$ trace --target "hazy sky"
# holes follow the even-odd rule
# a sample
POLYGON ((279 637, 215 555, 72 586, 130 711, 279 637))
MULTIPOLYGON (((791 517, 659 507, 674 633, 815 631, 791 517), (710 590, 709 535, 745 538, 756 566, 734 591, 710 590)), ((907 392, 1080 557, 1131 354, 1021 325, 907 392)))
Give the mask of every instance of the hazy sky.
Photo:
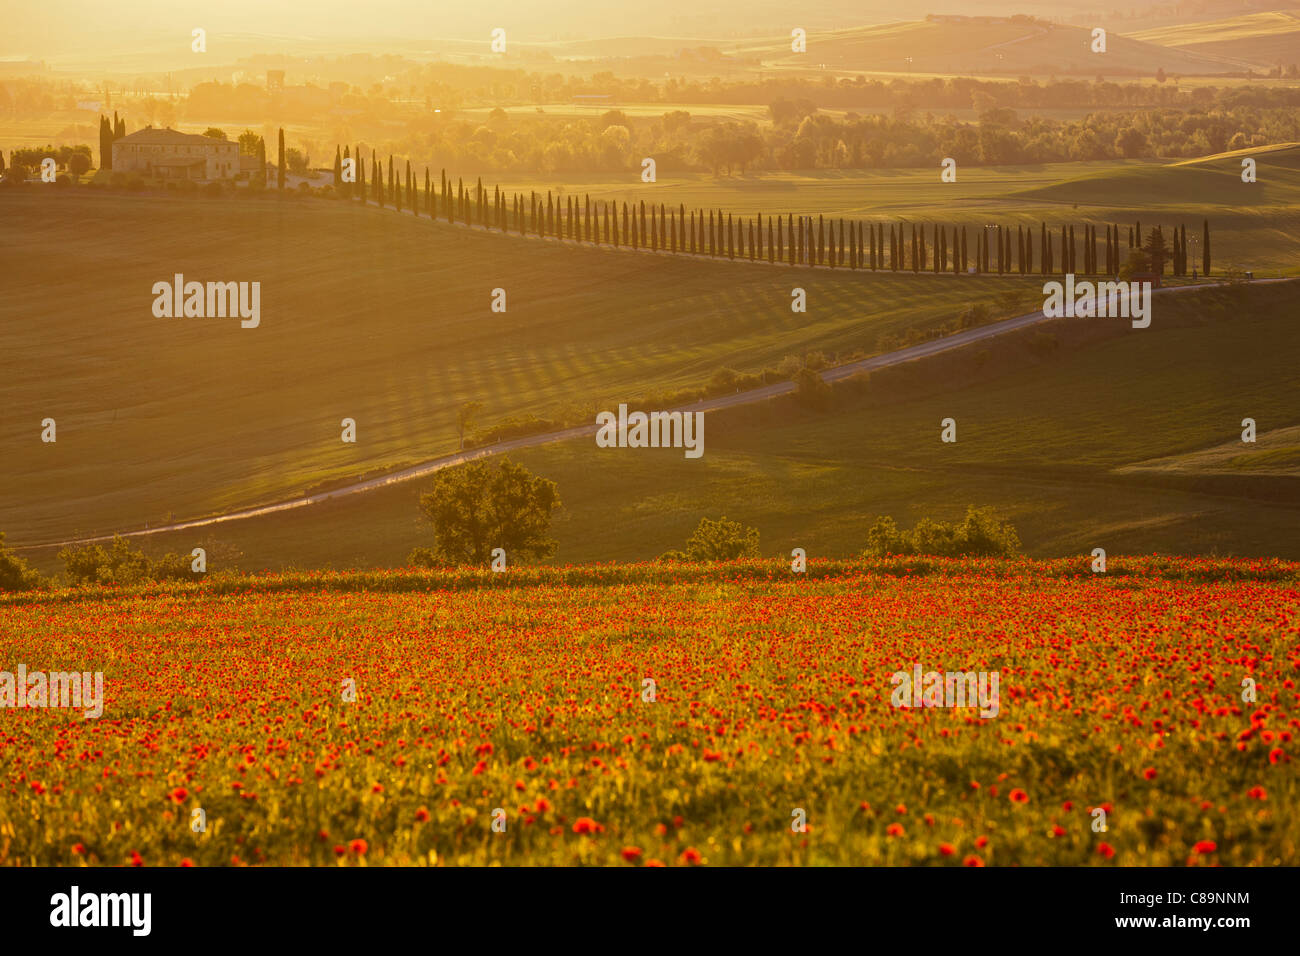
POLYGON ((178 68, 189 53, 191 30, 198 26, 208 30, 208 56, 222 58, 222 40, 240 38, 238 56, 247 55, 250 40, 259 52, 304 52, 302 40, 357 38, 357 52, 385 52, 362 41, 400 37, 403 52, 427 38, 427 48, 436 51, 439 39, 485 37, 493 27, 505 27, 508 37, 522 41, 589 38, 635 33, 644 34, 723 37, 750 34, 759 29, 803 26, 807 29, 853 26, 888 20, 919 18, 925 12, 1005 13, 1019 10, 1043 14, 1071 12, 1078 0, 1004 2, 1000 0, 928 0, 923 8, 906 8, 885 0, 831 0, 815 5, 793 4, 785 0, 474 0, 470 3, 439 0, 212 0, 172 0, 115 0, 109 4, 83 0, 36 0, 7 6, 0 35, 0 58, 45 60, 64 66, 117 62, 136 70, 178 68))

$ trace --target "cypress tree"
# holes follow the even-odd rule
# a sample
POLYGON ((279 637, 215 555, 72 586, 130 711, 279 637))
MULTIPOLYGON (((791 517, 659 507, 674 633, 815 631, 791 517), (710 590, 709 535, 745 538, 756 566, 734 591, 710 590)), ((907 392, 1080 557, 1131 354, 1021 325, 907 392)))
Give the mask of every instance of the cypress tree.
MULTIPOLYGON (((763 255, 762 220, 761 212, 756 214, 756 230, 751 234, 756 242, 755 255, 751 257, 761 260, 763 255)), ((751 245, 755 245, 752 241, 751 245)))
POLYGON ((285 172, 285 141, 283 128, 280 128, 278 135, 278 161, 277 190, 284 191, 286 179, 285 172))
POLYGON ((1208 225, 1208 218, 1203 220, 1202 258, 1202 274, 1207 277, 1210 275, 1211 261, 1210 233, 1208 225))
MULTIPOLYGON (((258 143, 258 167, 257 178, 260 185, 265 189, 267 176, 266 171, 266 150, 264 138, 259 136, 258 143)), ((365 198, 363 189, 361 195, 362 201, 365 198)))
POLYGON ((858 256, 859 250, 858 239, 856 229, 856 224, 851 222, 849 232, 849 264, 851 269, 858 269, 858 256))
POLYGON ((336 156, 334 162, 333 172, 334 176, 333 182, 336 196, 341 195, 342 191, 342 152, 336 143, 336 156))
POLYGON ((768 260, 769 264, 773 264, 779 256, 779 252, 773 245, 774 236, 773 231, 773 221, 770 215, 767 224, 767 246, 768 260))
POLYGON ((785 241, 788 262, 791 266, 795 265, 798 260, 798 256, 797 241, 795 231, 793 215, 787 214, 785 241))

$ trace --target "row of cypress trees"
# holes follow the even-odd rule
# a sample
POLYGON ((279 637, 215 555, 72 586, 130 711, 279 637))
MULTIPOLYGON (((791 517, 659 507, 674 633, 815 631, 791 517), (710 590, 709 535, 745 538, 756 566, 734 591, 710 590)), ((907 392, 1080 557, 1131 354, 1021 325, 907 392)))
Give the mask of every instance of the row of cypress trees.
MULTIPOLYGON (((1118 225, 1106 225, 1103 239, 1095 225, 1083 224, 1081 244, 1073 225, 1061 227, 1059 238, 1042 222, 1036 242, 1033 227, 992 225, 974 229, 973 256, 967 226, 935 224, 865 222, 816 216, 738 216, 718 210, 671 209, 663 204, 614 202, 536 192, 507 194, 495 186, 489 195, 480 178, 469 188, 458 178, 453 186, 444 169, 436 183, 425 168, 423 189, 408 160, 398 169, 391 154, 386 167, 372 151, 369 178, 357 147, 356 183, 342 183, 343 161, 354 155, 346 148, 335 153, 335 181, 343 198, 364 200, 456 223, 560 240, 695 255, 877 271, 923 271, 965 273, 973 265, 977 273, 1115 275, 1127 257, 1120 252, 1123 232, 1118 225)), ((1175 228, 1173 249, 1167 249, 1159 226, 1143 244, 1140 222, 1128 228, 1128 249, 1140 244, 1160 271, 1170 261, 1175 275, 1187 274, 1189 261, 1185 226, 1175 228)), ((1209 220, 1203 226, 1203 273, 1210 274, 1209 220)))

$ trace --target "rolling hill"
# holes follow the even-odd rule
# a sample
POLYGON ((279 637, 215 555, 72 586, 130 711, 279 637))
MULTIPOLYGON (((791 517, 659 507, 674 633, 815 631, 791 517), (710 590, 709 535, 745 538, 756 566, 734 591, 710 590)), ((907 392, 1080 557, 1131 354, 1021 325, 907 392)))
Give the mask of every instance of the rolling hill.
MULTIPOLYGON (((1108 28, 1106 53, 1093 53, 1091 29, 1017 17, 965 17, 955 16, 861 27, 807 36, 807 53, 792 53, 788 36, 742 48, 739 53, 761 57, 767 67, 793 69, 820 69, 864 72, 975 73, 1122 75, 1153 75, 1159 67, 1169 73, 1197 75, 1219 73, 1236 68, 1218 57, 1205 55, 1196 49, 1175 49, 1121 34, 1113 25, 1108 28)), ((1103 16, 1096 26, 1109 27, 1103 16)))
POLYGON ((659 390, 701 386, 723 366, 756 372, 813 349, 834 353, 873 350, 882 335, 951 322, 970 302, 988 302, 1008 287, 1035 290, 1035 280, 817 273, 812 312, 791 313, 791 287, 813 281, 802 269, 794 280, 788 268, 615 251, 479 232, 380 209, 331 202, 213 201, 105 195, 86 189, 70 194, 34 191, 3 196, 0 235, 24 242, 24 268, 7 278, 0 314, 0 454, 6 476, 0 523, 13 544, 111 532, 301 495, 310 486, 433 458, 456 447, 455 410, 467 400, 483 402, 483 422, 580 406, 584 421, 594 409, 659 390), (262 324, 243 330, 238 319, 156 319, 152 286, 179 274, 198 281, 262 281, 262 324), (357 422, 357 443, 340 441, 343 418, 357 422), (492 289, 506 289, 507 312, 491 312, 492 289), (57 422, 57 443, 39 440, 46 417, 57 422))
POLYGON ((1134 40, 1247 66, 1259 70, 1268 70, 1278 65, 1291 66, 1300 60, 1300 10, 1291 9, 1252 13, 1223 19, 1173 25, 1140 31, 1129 35, 1134 40))

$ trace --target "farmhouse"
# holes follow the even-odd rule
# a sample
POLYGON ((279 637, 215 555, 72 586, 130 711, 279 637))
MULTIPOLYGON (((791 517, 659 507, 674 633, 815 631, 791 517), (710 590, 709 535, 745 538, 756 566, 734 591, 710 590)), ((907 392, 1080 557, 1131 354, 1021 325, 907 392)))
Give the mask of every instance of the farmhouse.
POLYGON ((202 181, 235 178, 241 170, 237 143, 194 134, 187 134, 167 128, 158 129, 149 126, 114 141, 112 147, 114 171, 134 172, 146 177, 165 179, 186 179, 202 181))

